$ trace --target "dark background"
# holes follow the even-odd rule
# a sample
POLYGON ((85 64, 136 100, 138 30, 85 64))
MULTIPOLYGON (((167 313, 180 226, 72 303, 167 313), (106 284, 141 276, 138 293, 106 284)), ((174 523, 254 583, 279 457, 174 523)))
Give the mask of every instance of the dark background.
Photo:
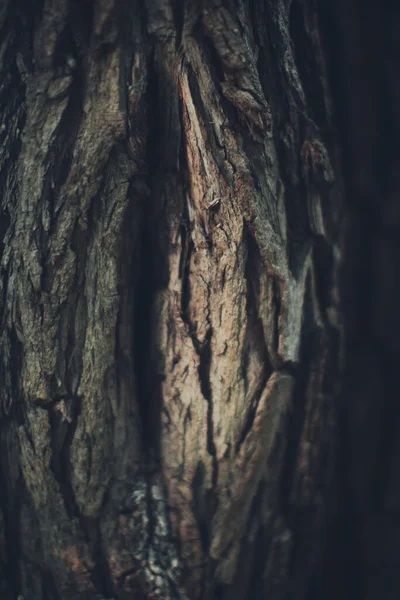
POLYGON ((340 409, 341 434, 337 472, 338 497, 334 497, 325 561, 312 598, 385 599, 400 598, 400 423, 398 375, 400 366, 400 168, 399 136, 400 126, 400 3, 393 1, 332 0, 320 3, 320 15, 323 26, 342 149, 347 191, 348 220, 344 231, 346 248, 343 264, 342 285, 346 331, 346 374, 340 409))

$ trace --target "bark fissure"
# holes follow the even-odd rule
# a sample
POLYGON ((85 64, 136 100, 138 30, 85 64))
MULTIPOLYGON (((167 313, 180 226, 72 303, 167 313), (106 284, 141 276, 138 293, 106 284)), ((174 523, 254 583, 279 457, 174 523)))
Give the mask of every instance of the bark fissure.
POLYGON ((67 513, 70 518, 80 518, 80 513, 75 498, 73 489, 70 482, 69 455, 69 450, 70 446, 81 410, 81 399, 78 397, 72 398, 67 397, 64 399, 56 400, 54 405, 47 405, 43 408, 48 411, 51 430, 52 439, 51 443, 52 455, 50 466, 54 473, 55 478, 59 485, 67 513))
POLYGON ((208 330, 204 341, 199 351, 199 365, 198 370, 200 382, 200 388, 208 407, 207 412, 207 449, 212 458, 213 466, 211 481, 212 483, 212 487, 215 489, 218 479, 218 464, 216 448, 214 440, 215 432, 214 432, 213 409, 212 389, 210 382, 210 367, 212 359, 211 341, 212 337, 212 326, 208 330))
POLYGON ((247 347, 244 351, 242 369, 242 376, 245 386, 245 393, 248 400, 248 406, 246 418, 242 431, 236 443, 235 450, 237 455, 246 437, 253 427, 255 417, 260 400, 269 378, 272 374, 274 370, 268 354, 268 350, 265 340, 265 334, 262 320, 259 315, 260 303, 260 282, 258 276, 262 267, 262 262, 258 247, 249 229, 245 225, 245 233, 244 237, 247 254, 245 272, 247 286, 246 309, 248 320, 248 324, 246 333, 247 341, 246 339, 247 347), (263 370, 259 377, 256 388, 248 394, 249 389, 249 353, 257 352, 260 356, 263 364, 263 370))

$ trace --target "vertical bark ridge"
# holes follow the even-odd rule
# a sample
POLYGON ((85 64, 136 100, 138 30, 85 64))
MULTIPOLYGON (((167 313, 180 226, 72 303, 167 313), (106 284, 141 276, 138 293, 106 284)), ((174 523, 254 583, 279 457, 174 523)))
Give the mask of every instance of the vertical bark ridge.
MULTIPOLYGON (((321 512, 321 494, 311 486, 320 481, 325 494, 329 479, 308 456, 310 423, 323 414, 321 438, 328 439, 334 426, 333 388, 313 376, 313 362, 321 364, 321 348, 334 349, 325 339, 340 327, 337 318, 337 299, 332 293, 337 265, 337 248, 333 268, 323 299, 319 298, 320 267, 314 264, 312 250, 319 236, 330 246, 337 237, 337 208, 330 208, 328 198, 340 198, 340 177, 334 174, 338 163, 328 133, 326 141, 308 106, 295 60, 290 44, 286 6, 268 7, 269 25, 279 49, 272 51, 269 60, 280 65, 278 77, 285 100, 282 110, 280 89, 269 89, 259 76, 253 27, 245 3, 217 6, 210 2, 181 43, 180 84, 189 190, 186 197, 189 227, 184 228, 194 247, 186 256, 185 291, 183 326, 164 336, 167 344, 158 354, 171 357, 172 378, 166 371, 162 394, 168 417, 162 425, 162 459, 174 524, 181 540, 181 559, 191 566, 188 584, 194 598, 200 594, 205 571, 193 568, 199 559, 209 566, 206 570, 221 586, 219 593, 235 597, 235 590, 231 586, 254 495, 262 478, 289 476, 285 515, 275 514, 275 519, 283 524, 277 533, 265 527, 265 539, 276 536, 276 547, 264 571, 272 574, 276 559, 283 562, 299 598, 306 594, 310 574, 315 568, 316 550, 321 543, 324 516, 321 512), (263 381, 266 357, 256 359, 259 349, 256 343, 251 355, 255 370, 251 384, 265 386, 254 414, 254 425, 249 426, 248 411, 256 397, 247 393, 243 368, 248 358, 247 330, 256 331, 245 304, 250 284, 245 274, 248 245, 243 219, 261 255, 265 271, 259 270, 259 313, 273 370, 263 381), (210 334, 212 354, 210 373, 214 441, 219 473, 215 481, 207 438, 207 407, 193 403, 193 398, 207 399, 208 393, 196 379, 199 363, 196 346, 205 342, 210 334), (280 451, 280 464, 273 467, 274 475, 263 472, 262 466, 288 425, 288 414, 301 412, 298 402, 290 409, 293 388, 305 408, 296 435, 290 434, 291 458, 280 451), (305 506, 302 513, 313 532, 313 548, 308 548, 306 565, 299 552, 292 558, 293 539, 300 541, 302 534, 295 526, 301 512, 297 505, 305 506), (207 540, 211 539, 209 558, 203 552, 210 545, 203 540, 191 508, 195 492, 196 516, 208 514, 207 540), (278 347, 274 349, 271 307, 276 308, 276 285, 269 280, 276 280, 279 288, 278 347), (257 444, 254 430, 268 412, 268 434, 257 444), (310 335, 309 329, 315 329, 316 343, 309 358, 301 340, 310 335), (297 385, 296 365, 304 365, 304 387, 297 385), (185 462, 180 462, 177 435, 182 430, 185 462), (199 491, 199 481, 215 497, 211 507, 206 507, 209 494, 199 491), (307 493, 295 481, 309 480, 311 489, 307 493), (319 304, 329 307, 328 316, 320 314, 319 304), (275 113, 280 128, 273 128, 275 113), (304 319, 304 313, 311 313, 311 321, 304 319), (231 451, 236 447, 239 453, 237 459, 231 451), (187 415, 192 417, 188 430, 187 415)), ((176 266, 172 268, 165 303, 169 304, 179 288, 176 266)), ((325 81, 320 52, 317 61, 303 68, 313 68, 320 81, 325 81)), ((306 25, 312 32, 317 23, 308 12, 306 25)), ((159 328, 171 328, 171 321, 165 317, 159 320, 159 328)), ((333 453, 331 448, 322 452, 330 465, 333 453)), ((325 85, 323 101, 329 103, 325 85)), ((329 131, 330 122, 326 116, 325 129, 329 131)), ((270 44, 263 33, 262 45, 270 44)), ((212 585, 208 594, 216 593, 212 585)))

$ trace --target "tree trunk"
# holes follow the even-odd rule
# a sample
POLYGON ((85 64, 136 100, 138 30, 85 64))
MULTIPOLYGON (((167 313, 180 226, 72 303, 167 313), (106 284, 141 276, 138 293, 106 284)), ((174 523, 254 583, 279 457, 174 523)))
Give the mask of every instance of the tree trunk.
POLYGON ((146 0, 3 0, 0 7, 1 43, 0 49, 1 333, 0 343, 1 443, 0 572, 4 599, 63 600, 112 598, 249 600, 262 598, 299 600, 312 597, 324 544, 337 431, 336 405, 343 346, 338 280, 342 243, 344 196, 337 139, 315 0, 146 0))

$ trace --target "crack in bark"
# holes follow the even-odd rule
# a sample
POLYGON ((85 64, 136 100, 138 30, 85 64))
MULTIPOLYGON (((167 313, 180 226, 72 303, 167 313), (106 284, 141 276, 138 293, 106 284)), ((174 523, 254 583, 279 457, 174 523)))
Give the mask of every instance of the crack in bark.
POLYGON ((80 513, 70 479, 70 464, 69 449, 74 435, 77 423, 81 410, 81 398, 77 397, 70 400, 71 406, 69 407, 71 411, 71 415, 64 415, 56 408, 55 404, 59 402, 58 398, 52 404, 43 405, 43 408, 47 410, 51 429, 51 444, 52 456, 50 466, 59 485, 62 497, 64 501, 66 512, 70 518, 80 518, 80 513), (60 441, 60 428, 62 424, 66 429, 60 441))
POLYGON ((214 436, 213 408, 212 391, 210 379, 210 369, 212 357, 211 345, 212 331, 212 327, 210 327, 207 332, 205 340, 199 352, 200 363, 198 369, 200 383, 203 396, 208 405, 207 420, 207 449, 213 460, 212 484, 214 489, 216 488, 218 479, 218 462, 214 436))
MULTIPOLYGON (((247 226, 245 226, 245 233, 244 238, 247 249, 247 254, 245 272, 247 286, 246 305, 246 311, 248 319, 248 334, 256 345, 256 350, 263 356, 264 372, 248 408, 244 425, 235 445, 235 452, 238 453, 245 439, 252 428, 254 420, 260 400, 269 379, 273 373, 274 369, 269 358, 268 349, 266 345, 263 324, 259 314, 259 290, 257 290, 258 279, 262 262, 261 256, 255 240, 247 226)), ((243 371, 242 376, 247 386, 247 371, 245 362, 242 367, 243 371)), ((249 346, 244 350, 243 360, 249 360, 248 354, 252 350, 249 346)), ((247 388, 245 388, 247 397, 247 388)))

